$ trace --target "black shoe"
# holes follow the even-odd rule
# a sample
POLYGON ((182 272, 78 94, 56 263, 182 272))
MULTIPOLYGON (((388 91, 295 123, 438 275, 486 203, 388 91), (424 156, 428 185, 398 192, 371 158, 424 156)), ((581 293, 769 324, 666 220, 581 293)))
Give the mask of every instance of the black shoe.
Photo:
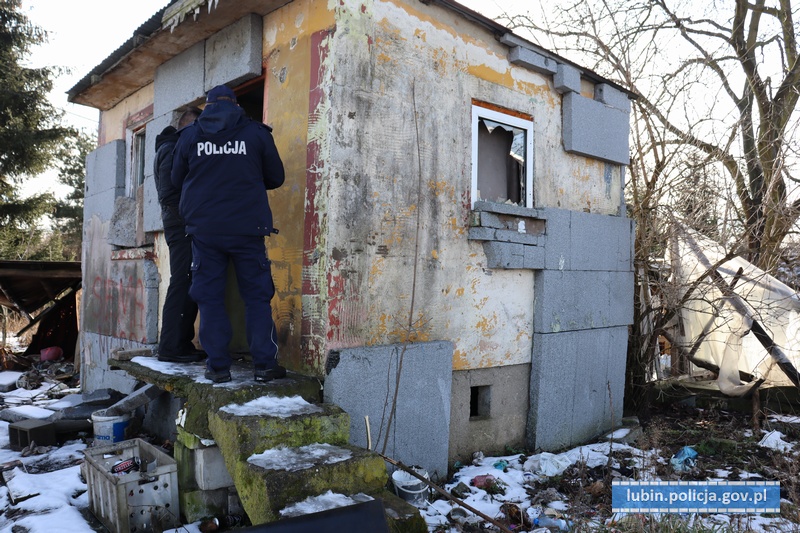
POLYGON ((254 373, 254 380, 257 382, 268 382, 276 379, 280 379, 286 377, 286 369, 279 365, 268 368, 255 368, 254 373))
POLYGON ((170 354, 158 353, 158 360, 163 362, 186 363, 192 363, 202 361, 205 355, 198 353, 170 354))
POLYGON ((215 383, 222 383, 231 381, 231 375, 228 369, 216 371, 209 368, 207 368, 204 375, 205 378, 215 383))

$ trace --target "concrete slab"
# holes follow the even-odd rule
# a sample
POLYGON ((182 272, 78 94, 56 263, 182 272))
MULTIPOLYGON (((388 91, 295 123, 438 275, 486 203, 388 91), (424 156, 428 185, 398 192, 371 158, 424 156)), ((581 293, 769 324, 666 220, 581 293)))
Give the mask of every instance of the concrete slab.
POLYGON ((23 406, 9 407, 0 411, 0 419, 10 422, 17 422, 30 419, 45 420, 53 415, 54 411, 47 409, 30 405, 25 405, 23 406))
POLYGON ((350 444, 367 447, 365 416, 369 416, 373 446, 380 451, 386 439, 386 454, 408 465, 420 465, 432 475, 445 476, 447 471, 450 427, 453 343, 444 341, 389 345, 340 350, 335 358, 329 357, 332 362, 325 382, 324 395, 325 401, 339 405, 350 415, 350 444), (389 429, 388 424, 389 403, 394 396, 397 379, 398 361, 402 353, 403 362, 397 395, 396 415, 389 429))
POLYGON ((17 388, 17 381, 24 373, 15 371, 5 370, 5 371, 0 372, 0 392, 8 392, 13 390, 17 388))
POLYGON ((530 403, 527 443, 530 449, 535 450, 555 451, 568 446, 572 441, 572 421, 576 391, 576 377, 578 334, 568 332, 543 335, 535 332, 533 344, 534 348, 531 366, 530 403))

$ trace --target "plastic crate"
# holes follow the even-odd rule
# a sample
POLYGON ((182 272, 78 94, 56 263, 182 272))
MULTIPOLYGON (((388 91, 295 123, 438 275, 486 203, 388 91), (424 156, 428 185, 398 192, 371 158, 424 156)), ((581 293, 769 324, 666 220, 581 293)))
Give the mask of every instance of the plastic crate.
POLYGON ((106 446, 92 447, 83 450, 86 458, 83 471, 87 483, 90 511, 113 533, 132 533, 159 532, 165 529, 175 528, 180 525, 177 473, 177 465, 174 459, 162 451, 140 439, 133 439, 106 446), (119 475, 113 474, 111 470, 116 463, 133 458, 139 458, 141 470, 119 475))

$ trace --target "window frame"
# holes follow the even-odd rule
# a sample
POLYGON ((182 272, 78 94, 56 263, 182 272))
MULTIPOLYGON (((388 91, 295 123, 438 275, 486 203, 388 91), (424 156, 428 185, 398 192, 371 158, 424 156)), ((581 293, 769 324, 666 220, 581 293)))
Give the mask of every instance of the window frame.
MULTIPOLYGON (((483 119, 525 130, 526 134, 525 148, 526 152, 525 163, 525 198, 522 207, 530 208, 534 207, 533 181, 534 137, 533 120, 522 118, 472 103, 472 154, 471 193, 471 207, 474 208, 475 203, 478 199, 478 162, 479 148, 478 143, 479 121, 483 119)), ((482 198, 479 200, 491 201, 482 198)))
POLYGON ((130 148, 127 164, 126 195, 130 197, 136 197, 138 189, 143 186, 147 173, 146 171, 147 141, 146 123, 127 129, 126 139, 130 148))

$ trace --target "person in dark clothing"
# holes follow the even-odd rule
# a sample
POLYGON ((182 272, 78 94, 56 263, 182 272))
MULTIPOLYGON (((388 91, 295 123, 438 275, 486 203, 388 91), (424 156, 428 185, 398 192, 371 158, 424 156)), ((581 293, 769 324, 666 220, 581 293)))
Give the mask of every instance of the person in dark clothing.
MULTIPOLYGON (((159 202, 161 206, 165 240, 169 249, 170 273, 169 284, 162 312, 162 324, 158 348, 158 360, 182 363, 201 361, 204 354, 196 349, 192 341, 195 335, 194 325, 198 310, 196 303, 189 296, 191 276, 191 238, 187 235, 184 221, 178 212, 181 190, 172 186, 171 175, 174 148, 181 132, 172 126, 167 126, 156 138, 156 155, 154 165, 154 175, 159 202)), ((178 128, 182 128, 194 121, 202 113, 198 107, 192 107, 183 112, 178 121, 178 128)))
POLYGON ((284 377, 287 371, 277 363, 277 337, 270 303, 275 291, 264 239, 273 232, 273 222, 266 191, 280 187, 285 180, 284 168, 269 127, 247 117, 239 106, 231 89, 222 85, 209 90, 205 109, 195 122, 183 130, 176 146, 171 178, 174 186, 181 189, 180 212, 186 222, 187 231, 192 237, 193 261, 190 293, 200 308, 200 341, 207 354, 205 378, 217 383, 231 381, 231 359, 228 349, 232 336, 232 329, 225 307, 226 269, 232 259, 241 296, 244 301, 247 339, 253 359, 255 380, 263 382, 284 377))

